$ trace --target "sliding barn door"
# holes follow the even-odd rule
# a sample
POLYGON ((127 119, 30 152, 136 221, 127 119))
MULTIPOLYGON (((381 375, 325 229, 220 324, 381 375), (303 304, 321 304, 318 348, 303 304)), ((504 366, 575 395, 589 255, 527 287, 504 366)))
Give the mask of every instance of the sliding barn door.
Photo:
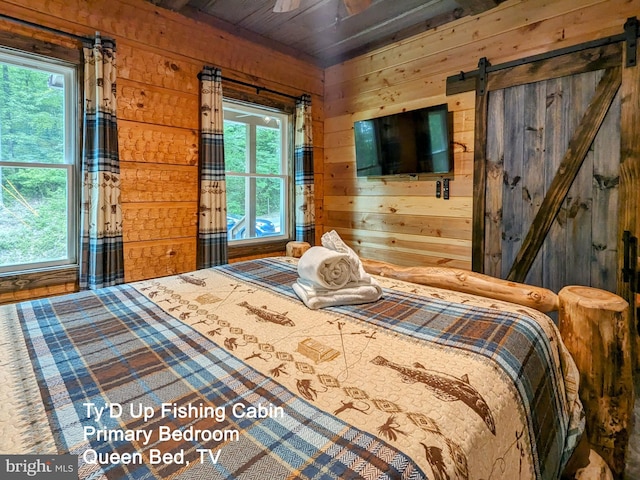
POLYGON ((625 40, 610 40, 601 45, 585 45, 494 66, 485 59, 480 59, 478 70, 449 77, 447 81, 447 95, 476 89, 473 188, 472 270, 515 281, 539 285, 557 292, 569 284, 587 285, 612 291, 630 302, 630 324, 636 325, 639 258, 635 246, 640 233, 640 138, 638 132, 640 106, 640 43, 636 42, 638 27, 635 17, 625 24, 625 40))
POLYGON ((615 292, 618 266, 618 226, 620 162, 620 101, 619 84, 620 68, 570 75, 487 92, 485 232, 484 273, 546 287, 557 292, 565 285, 574 284, 589 285, 615 292), (559 172, 574 179, 557 178, 559 172), (594 133, 593 123, 597 121, 601 124, 594 133), (586 154, 575 153, 580 147, 586 154))

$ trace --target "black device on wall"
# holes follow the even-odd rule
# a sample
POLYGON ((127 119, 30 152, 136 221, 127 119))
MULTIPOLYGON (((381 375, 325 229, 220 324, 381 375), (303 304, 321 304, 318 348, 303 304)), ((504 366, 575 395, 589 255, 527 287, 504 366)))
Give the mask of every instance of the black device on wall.
POLYGON ((415 175, 420 174, 448 174, 453 172, 453 157, 450 145, 450 122, 447 104, 434 106, 366 120, 356 121, 354 125, 356 156, 357 176, 415 175))

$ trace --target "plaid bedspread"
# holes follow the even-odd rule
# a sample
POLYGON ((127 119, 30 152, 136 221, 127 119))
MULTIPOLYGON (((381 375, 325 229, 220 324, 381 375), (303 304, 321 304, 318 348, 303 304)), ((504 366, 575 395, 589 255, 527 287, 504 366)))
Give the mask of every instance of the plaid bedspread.
POLYGON ((13 346, 1 359, 0 375, 9 380, 3 396, 14 398, 7 418, 0 417, 0 453, 68 452, 79 455, 80 478, 245 478, 249 479, 326 478, 426 478, 438 479, 557 478, 583 428, 577 390, 577 373, 549 317, 513 305, 382 279, 384 298, 372 304, 308 311, 289 287, 297 279, 294 259, 263 259, 118 287, 0 307, 0 331, 3 343, 13 346))

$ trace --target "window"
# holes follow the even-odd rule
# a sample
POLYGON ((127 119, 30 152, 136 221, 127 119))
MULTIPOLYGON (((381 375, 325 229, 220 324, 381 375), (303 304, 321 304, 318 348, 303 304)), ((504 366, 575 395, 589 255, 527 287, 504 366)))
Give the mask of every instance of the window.
POLYGON ((59 61, 0 48, 0 273, 72 264, 76 262, 76 159, 76 112, 77 84, 75 66, 59 61))
POLYGON ((267 240, 281 240, 289 237, 290 210, 288 206, 290 183, 289 138, 289 117, 285 114, 257 106, 224 101, 224 138, 227 196, 227 228, 229 241, 236 244, 257 242, 267 240))

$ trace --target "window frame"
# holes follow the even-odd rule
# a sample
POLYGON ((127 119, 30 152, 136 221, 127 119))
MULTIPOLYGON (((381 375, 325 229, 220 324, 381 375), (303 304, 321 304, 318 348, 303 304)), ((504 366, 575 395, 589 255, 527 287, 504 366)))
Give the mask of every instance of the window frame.
MULTIPOLYGON (((294 123, 293 114, 289 109, 277 106, 269 106, 250 99, 239 99, 225 95, 223 102, 223 116, 227 121, 226 114, 227 110, 245 111, 255 115, 268 115, 286 122, 286 126, 281 129, 282 135, 281 140, 281 174, 261 174, 255 172, 255 155, 250 159, 253 172, 236 172, 230 173, 225 164, 225 178, 233 177, 240 178, 280 178, 283 183, 282 202, 281 209, 285 215, 281 220, 281 233, 277 235, 239 239, 228 239, 230 257, 245 255, 249 252, 253 253, 278 249, 283 249, 287 242, 291 240, 294 231, 294 209, 293 205, 294 193, 293 135, 294 123)), ((227 192, 230 187, 227 180, 227 192)))
POLYGON ((15 42, 0 41, 0 62, 33 69, 64 76, 64 162, 54 163, 0 161, 0 167, 13 167, 55 169, 65 170, 67 182, 66 204, 67 218, 67 257, 63 259, 0 266, 0 277, 10 285, 0 288, 0 293, 14 290, 17 284, 20 289, 42 287, 75 281, 77 277, 79 256, 80 180, 80 155, 82 138, 80 116, 80 103, 82 88, 81 56, 79 50, 68 49, 63 47, 49 48, 50 55, 37 54, 25 49, 26 45, 33 45, 32 51, 42 51, 38 46, 40 41, 18 37, 15 42))

